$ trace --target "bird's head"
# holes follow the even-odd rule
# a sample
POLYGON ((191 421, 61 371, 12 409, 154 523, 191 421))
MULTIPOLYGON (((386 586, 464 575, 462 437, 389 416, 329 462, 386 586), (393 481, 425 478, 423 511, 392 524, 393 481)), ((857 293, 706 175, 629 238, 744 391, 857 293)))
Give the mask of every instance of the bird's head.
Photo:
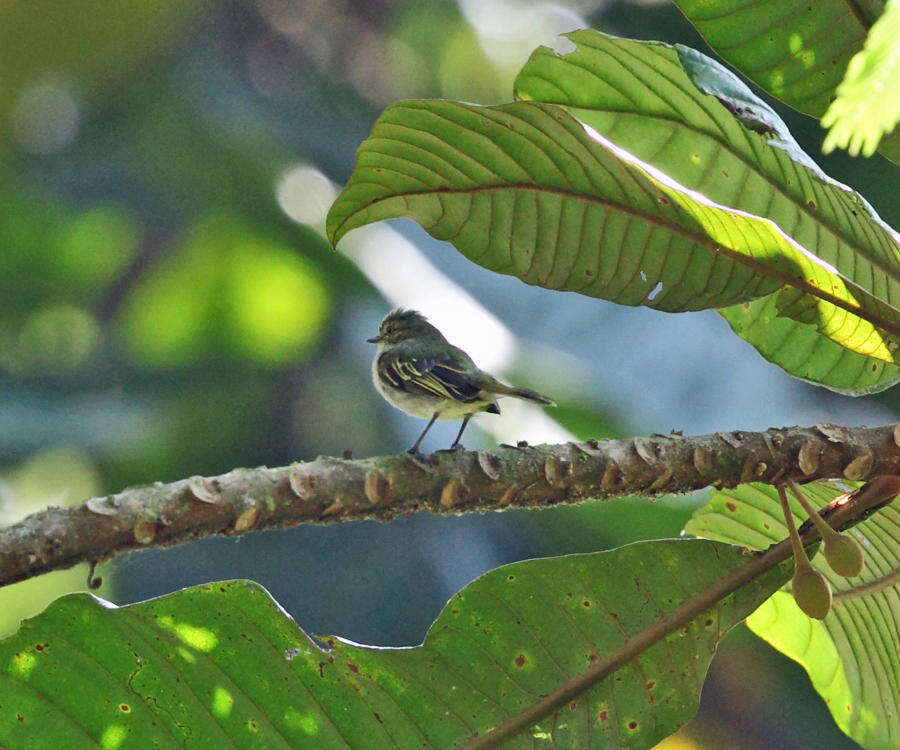
POLYGON ((371 343, 396 344, 410 339, 433 338, 443 338, 439 331, 419 312, 412 310, 397 309, 388 314, 382 321, 377 336, 366 340, 371 343))

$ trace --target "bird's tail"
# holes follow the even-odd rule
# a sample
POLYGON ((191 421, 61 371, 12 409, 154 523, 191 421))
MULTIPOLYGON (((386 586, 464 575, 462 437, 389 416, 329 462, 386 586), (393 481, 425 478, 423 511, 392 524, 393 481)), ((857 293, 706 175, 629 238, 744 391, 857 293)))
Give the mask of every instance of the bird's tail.
POLYGON ((491 385, 489 389, 490 391, 499 395, 505 395, 535 402, 543 405, 555 407, 556 403, 550 399, 531 390, 507 385, 495 380, 491 385))

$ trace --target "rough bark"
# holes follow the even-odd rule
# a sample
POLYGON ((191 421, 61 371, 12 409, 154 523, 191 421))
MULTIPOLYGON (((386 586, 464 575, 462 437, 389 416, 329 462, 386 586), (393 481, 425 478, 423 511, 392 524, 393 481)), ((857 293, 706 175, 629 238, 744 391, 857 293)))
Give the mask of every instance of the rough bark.
POLYGON ((439 513, 481 512, 509 507, 539 507, 594 498, 685 492, 709 486, 728 487, 751 481, 770 483, 789 477, 801 482, 827 478, 866 479, 877 474, 900 475, 900 426, 849 428, 822 424, 814 427, 771 429, 761 432, 734 432, 688 437, 677 434, 556 445, 502 446, 492 451, 447 451, 435 453, 427 466, 405 454, 356 460, 325 457, 280 468, 237 469, 217 477, 200 477, 133 488, 66 508, 50 508, 0 530, 0 586, 86 561, 99 561, 136 548, 174 545, 205 536, 239 534, 258 529, 359 519, 386 519, 423 510, 439 513))

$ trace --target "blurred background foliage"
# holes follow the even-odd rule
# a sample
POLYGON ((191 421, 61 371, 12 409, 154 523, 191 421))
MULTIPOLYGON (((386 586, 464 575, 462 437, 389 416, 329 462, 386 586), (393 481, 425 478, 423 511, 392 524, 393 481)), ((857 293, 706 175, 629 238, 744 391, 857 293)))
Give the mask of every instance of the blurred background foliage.
MULTIPOLYGON (((284 0, 31 1, 0 4, 0 476, 0 523, 136 483, 220 473, 238 465, 277 464, 350 450, 358 456, 404 449, 422 425, 388 409, 370 386, 368 337, 389 307, 435 292, 445 313, 473 304, 516 348, 504 370, 560 400, 554 425, 512 423, 530 441, 681 430, 693 432, 824 421, 876 424, 898 419, 897 394, 856 401, 788 378, 733 336, 715 313, 668 315, 538 289, 482 271, 410 224, 398 223, 350 252, 332 252, 320 235, 331 184, 348 178, 355 150, 383 106, 399 98, 429 96, 487 103, 509 100, 513 76, 534 47, 561 32, 588 25, 617 34, 707 47, 671 4, 646 0, 574 0, 553 4, 527 0, 284 0), (441 294, 405 263, 394 262, 402 248, 434 271, 441 294), (365 265, 382 268, 381 283, 365 265)), ((134 554, 101 567, 104 597, 123 604, 210 580, 244 576, 261 582, 309 632, 333 632, 363 643, 417 644, 447 597, 473 577, 502 563, 528 557, 605 549, 638 539, 676 535, 702 496, 652 502, 626 499, 553 510, 455 518, 411 517, 385 525, 366 523, 271 532, 134 554)), ((726 640, 712 668, 698 716, 668 747, 785 748, 850 746, 796 667, 741 628, 726 640)), ((822 158, 820 125, 775 103, 799 140, 830 174, 862 192, 890 224, 899 224, 895 168, 880 157, 856 161, 839 152, 822 158)), ((0 632, 9 632, 61 593, 86 587, 83 566, 0 590, 0 632)), ((430 435, 434 448, 448 442, 456 425, 445 425, 430 435)), ((499 436, 472 429, 468 444, 491 445, 499 436)))

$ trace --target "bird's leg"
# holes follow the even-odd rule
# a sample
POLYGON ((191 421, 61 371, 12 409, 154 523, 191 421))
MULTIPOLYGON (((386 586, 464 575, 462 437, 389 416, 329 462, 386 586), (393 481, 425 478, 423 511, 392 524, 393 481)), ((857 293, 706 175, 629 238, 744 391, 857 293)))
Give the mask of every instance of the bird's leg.
POLYGON ((464 417, 462 424, 456 438, 450 447, 451 450, 459 448, 459 449, 463 449, 459 444, 464 431, 472 415, 470 414, 464 417))
POLYGON ((406 452, 416 457, 420 457, 419 445, 424 437, 438 417, 438 413, 436 411, 430 420, 411 448, 406 452))

